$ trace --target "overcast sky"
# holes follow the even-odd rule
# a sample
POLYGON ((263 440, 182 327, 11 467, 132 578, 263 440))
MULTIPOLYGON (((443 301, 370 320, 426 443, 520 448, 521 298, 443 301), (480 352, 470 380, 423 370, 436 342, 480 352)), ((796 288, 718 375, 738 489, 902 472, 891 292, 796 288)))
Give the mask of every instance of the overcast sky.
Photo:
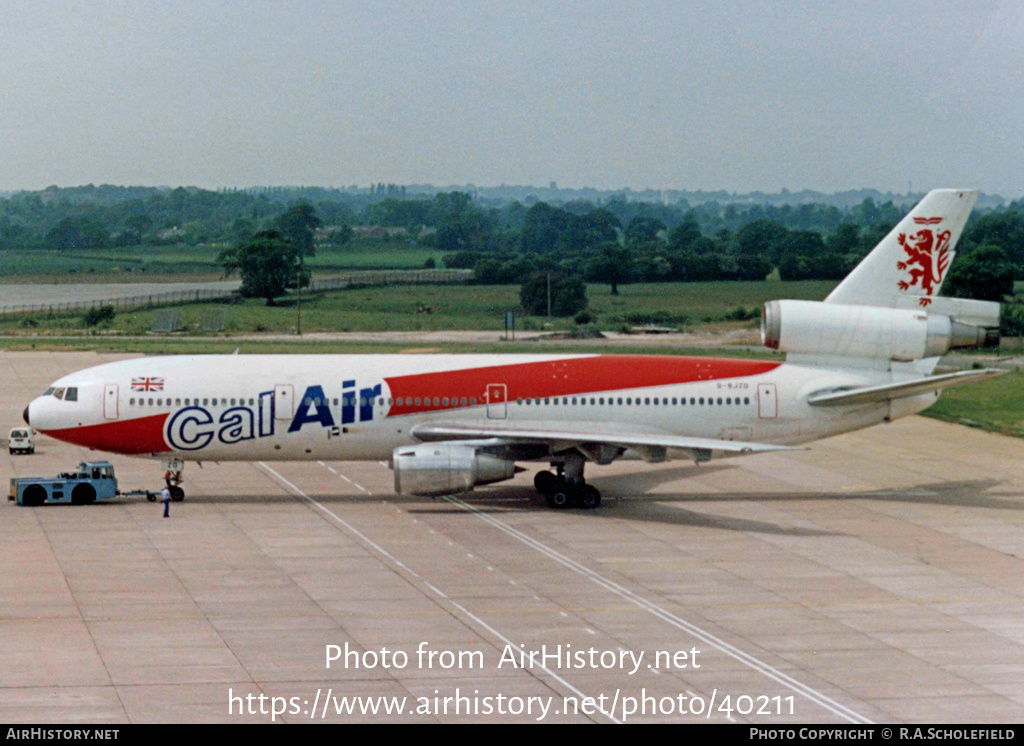
POLYGON ((519 2, 442 0, 227 1, 0 0, 0 191, 96 183, 217 187, 264 185, 366 186, 373 182, 488 185, 557 183, 564 187, 835 191, 865 187, 901 192, 939 187, 975 187, 1013 199, 1024 195, 1024 0, 788 0, 691 2, 687 0, 523 0, 519 2))

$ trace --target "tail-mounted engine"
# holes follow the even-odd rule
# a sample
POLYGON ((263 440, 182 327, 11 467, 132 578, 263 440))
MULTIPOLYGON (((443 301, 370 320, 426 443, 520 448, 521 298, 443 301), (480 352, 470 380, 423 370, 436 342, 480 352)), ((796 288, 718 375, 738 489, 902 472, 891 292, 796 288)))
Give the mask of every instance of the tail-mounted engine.
POLYGON ((437 496, 469 491, 476 485, 511 479, 515 474, 515 465, 513 461, 501 458, 464 444, 443 442, 396 448, 393 453, 393 464, 395 488, 397 493, 421 496, 437 496))
POLYGON ((768 347, 784 352, 909 361, 942 355, 951 349, 989 346, 998 342, 998 304, 958 299, 935 298, 936 312, 882 307, 846 305, 807 301, 783 300, 766 302, 762 315, 762 342, 768 347))

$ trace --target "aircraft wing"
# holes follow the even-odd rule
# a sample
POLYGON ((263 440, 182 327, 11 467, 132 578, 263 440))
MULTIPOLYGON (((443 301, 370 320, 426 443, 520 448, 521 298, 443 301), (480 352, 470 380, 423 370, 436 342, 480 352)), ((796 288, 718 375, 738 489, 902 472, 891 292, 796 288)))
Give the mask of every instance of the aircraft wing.
POLYGON ((896 399, 927 393, 962 384, 1003 374, 1007 371, 990 369, 956 372, 909 381, 813 394, 808 398, 808 403, 814 406, 835 406, 871 403, 882 403, 896 399))
POLYGON ((794 450, 794 447, 772 444, 673 435, 666 433, 638 433, 622 431, 618 432, 611 428, 603 432, 597 429, 576 430, 557 427, 546 427, 542 424, 528 427, 507 427, 489 424, 485 426, 466 424, 425 423, 412 429, 413 436, 424 441, 497 439, 509 443, 541 443, 553 445, 554 450, 563 450, 570 447, 603 445, 625 448, 669 448, 699 451, 719 450, 737 453, 748 453, 787 450, 794 450))

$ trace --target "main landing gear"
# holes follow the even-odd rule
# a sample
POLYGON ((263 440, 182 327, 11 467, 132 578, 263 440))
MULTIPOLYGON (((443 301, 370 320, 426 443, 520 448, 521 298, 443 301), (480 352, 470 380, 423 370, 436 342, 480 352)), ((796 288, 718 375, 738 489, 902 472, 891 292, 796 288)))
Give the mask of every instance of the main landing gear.
POLYGON ((601 502, 600 492, 594 487, 583 480, 583 467, 584 459, 580 457, 570 457, 565 463, 557 465, 557 474, 549 471, 542 471, 537 473, 534 480, 535 487, 545 498, 550 507, 558 509, 573 507, 588 509, 597 508, 601 502))

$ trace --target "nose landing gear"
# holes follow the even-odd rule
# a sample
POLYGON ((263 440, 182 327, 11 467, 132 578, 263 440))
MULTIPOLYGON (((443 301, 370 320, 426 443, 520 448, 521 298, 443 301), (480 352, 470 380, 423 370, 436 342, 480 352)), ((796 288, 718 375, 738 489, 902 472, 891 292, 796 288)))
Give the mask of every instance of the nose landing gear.
POLYGON ((164 477, 166 485, 170 492, 171 500, 175 502, 182 502, 185 498, 185 492, 179 485, 183 480, 183 474, 184 462, 177 459, 164 459, 165 472, 164 477))

